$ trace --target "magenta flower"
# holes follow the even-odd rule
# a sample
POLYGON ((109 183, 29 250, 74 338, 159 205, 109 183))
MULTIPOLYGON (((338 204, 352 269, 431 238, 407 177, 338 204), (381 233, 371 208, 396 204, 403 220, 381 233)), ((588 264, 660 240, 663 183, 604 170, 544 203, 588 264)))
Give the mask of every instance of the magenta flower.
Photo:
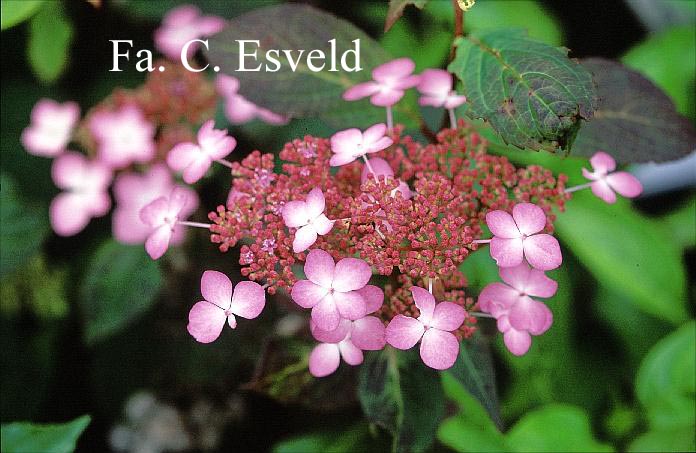
POLYGON ((290 201, 283 206, 282 215, 285 225, 291 228, 297 228, 293 242, 293 252, 298 253, 303 252, 316 242, 318 235, 325 235, 329 233, 333 227, 334 222, 328 219, 324 213, 325 207, 325 199, 321 189, 317 187, 310 191, 305 201, 290 201))
POLYGON ((242 124, 258 118, 269 124, 276 125, 283 125, 289 122, 288 118, 261 107, 254 104, 238 93, 239 87, 239 81, 234 77, 223 74, 219 74, 216 79, 216 88, 219 95, 224 98, 225 102, 224 110, 227 118, 232 124, 242 124))
POLYGON ((372 273, 369 265, 364 260, 353 258, 344 258, 335 264, 331 255, 322 250, 315 249, 310 251, 306 259, 304 270, 308 280, 300 280, 295 283, 291 291, 292 299, 303 308, 312 308, 312 318, 319 328, 326 331, 331 331, 338 328, 341 318, 356 320, 365 316, 367 308, 365 299, 358 290, 362 289, 368 282, 372 273))
POLYGON ((213 342, 218 338, 226 322, 234 330, 237 324, 235 315, 248 319, 256 318, 263 311, 265 304, 265 292, 262 286, 252 281, 241 281, 233 288, 231 281, 224 273, 208 270, 203 273, 201 280, 201 290, 204 300, 196 303, 189 312, 189 322, 186 329, 198 342, 205 343, 213 342))
POLYGON ((607 153, 600 151, 593 155, 590 161, 593 171, 591 172, 583 167, 582 171, 584 177, 593 181, 590 186, 593 193, 598 197, 608 203, 614 203, 616 199, 615 191, 626 198, 634 198, 641 194, 643 189, 642 185, 636 177, 627 172, 615 172, 616 164, 614 159, 607 153))
POLYGON ((441 107, 448 109, 452 109, 458 107, 466 102, 466 97, 462 95, 458 95, 453 89, 453 83, 452 76, 449 72, 439 69, 427 69, 421 74, 420 82, 417 88, 422 95, 419 99, 419 104, 424 106, 441 107))
POLYGON ((88 123, 89 128, 97 143, 99 160, 113 168, 123 168, 134 162, 145 163, 149 161, 154 157, 156 146, 154 141, 155 131, 154 125, 146 120, 141 110, 136 105, 128 105, 117 111, 102 110, 93 114, 88 123))
MULTIPOLYGON (((201 11, 193 5, 183 5, 169 11, 164 17, 161 26, 155 31, 154 40, 156 48, 171 60, 180 61, 183 46, 188 42, 195 39, 212 35, 222 30, 226 22, 221 18, 214 16, 201 16, 201 11)), ((198 43, 193 43, 188 47, 187 58, 191 57, 198 48, 198 43)))
POLYGON ((21 141, 23 145, 30 154, 47 157, 54 157, 65 151, 66 147, 70 140, 73 129, 79 119, 80 109, 76 102, 66 102, 61 104, 49 99, 40 99, 31 111, 31 124, 22 132, 21 141))
MULTIPOLYGON (((170 150, 167 156, 167 163, 173 170, 183 172, 183 179, 188 184, 193 184, 203 177, 214 161, 220 161, 230 154, 236 145, 236 140, 232 137, 227 135, 227 130, 214 129, 214 120, 209 120, 200 127, 197 136, 198 144, 189 142, 179 143, 170 150)), ((222 163, 227 165, 227 161, 222 163)))
POLYGON ((415 67, 414 62, 408 58, 400 58, 376 67, 372 72, 373 81, 366 82, 358 84, 350 88, 343 93, 343 99, 347 101, 355 101, 370 96, 370 101, 374 106, 388 107, 392 106, 398 102, 404 95, 406 89, 411 88, 419 84, 420 77, 412 74, 415 67))
POLYGON ((423 362, 431 368, 442 370, 450 368, 456 360, 459 350, 459 343, 452 331, 459 329, 466 317, 466 312, 462 307, 451 302, 441 302, 436 304, 434 296, 423 288, 413 286, 411 290, 415 303, 421 314, 418 318, 408 317, 400 314, 395 316, 386 328, 386 341, 395 348, 404 350, 412 348, 416 343, 421 342, 420 353, 423 362))
POLYGON ((49 210, 49 216, 53 230, 60 236, 70 236, 79 233, 89 222, 91 218, 103 216, 110 210, 111 200, 108 194, 108 187, 112 179, 111 170, 98 161, 89 161, 84 155, 70 151, 56 158, 52 167, 52 178, 57 187, 64 190, 52 200, 49 210))
POLYGON ((377 152, 386 148, 393 144, 393 140, 385 135, 387 128, 385 124, 381 123, 372 126, 366 129, 364 133, 357 128, 353 128, 337 132, 330 138, 331 149, 334 154, 330 160, 330 166, 339 166, 347 164, 358 158, 363 157, 367 154, 377 152))
POLYGON ((145 248, 150 257, 155 260, 161 257, 167 250, 178 222, 184 220, 191 209, 186 209, 187 204, 192 202, 189 198, 190 191, 180 187, 175 187, 168 196, 163 196, 156 199, 145 206, 140 212, 140 219, 152 229, 145 242, 145 248))
POLYGON ((513 207, 512 215, 504 211, 497 210, 486 213, 486 223, 494 236, 490 243, 490 253, 500 267, 512 267, 521 264, 524 258, 535 268, 542 270, 549 270, 557 268, 562 262, 562 257, 558 241, 552 236, 548 234, 538 234, 546 226, 546 215, 540 207, 530 203, 519 203, 513 207))

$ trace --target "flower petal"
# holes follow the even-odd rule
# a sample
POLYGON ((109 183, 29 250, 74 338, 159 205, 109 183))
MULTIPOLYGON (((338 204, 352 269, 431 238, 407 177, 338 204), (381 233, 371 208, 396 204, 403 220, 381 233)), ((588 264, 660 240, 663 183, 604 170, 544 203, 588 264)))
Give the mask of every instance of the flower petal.
POLYGON ((397 80, 389 81, 390 86, 396 89, 405 90, 417 86, 420 82, 420 75, 411 75, 397 80))
POLYGON ((391 320, 386 329, 385 336, 387 343, 396 348, 404 350, 412 348, 421 338, 425 332, 425 328, 421 322, 414 318, 398 314, 391 320))
POLYGON ((502 238, 517 238, 521 236, 521 234, 512 216, 507 212, 499 210, 491 211, 486 214, 486 223, 493 235, 502 238))
POLYGON ((352 320, 356 320, 364 317, 366 314, 365 302, 361 295, 357 291, 343 292, 337 292, 339 291, 333 293, 333 298, 339 313, 342 318, 352 320))
POLYGON ((627 172, 616 172, 606 176, 606 181, 608 185, 621 195, 628 198, 632 198, 636 197, 642 193, 643 189, 642 185, 636 177, 627 172))
POLYGON ((365 286, 372 276, 372 271, 370 267, 364 260, 355 258, 343 258, 336 264, 333 277, 332 288, 339 292, 346 292, 359 289, 365 286))
POLYGON ((310 354, 309 359, 309 369, 311 374, 316 377, 324 377, 333 373, 338 367, 340 363, 340 356, 338 344, 321 343, 314 348, 310 354))
POLYGON ((145 243, 145 248, 150 257, 154 260, 158 259, 165 253, 168 248, 172 233, 171 227, 165 224, 155 229, 148 237, 145 243))
POLYGON ((362 139, 362 144, 367 147, 368 146, 375 143, 379 140, 385 137, 387 130, 387 125, 383 123, 379 123, 369 127, 363 132, 362 139))
POLYGON ((614 158, 608 154, 602 151, 599 151, 590 158, 590 163, 594 171, 600 173, 605 174, 614 171, 616 167, 616 164, 614 158))
POLYGON ((317 233, 315 227, 312 225, 305 225, 297 230, 293 242, 293 253, 300 253, 306 250, 316 242, 317 238, 317 233))
POLYGON ((338 344, 339 350, 342 357, 345 362, 350 365, 355 366, 361 364, 363 361, 363 354, 362 350, 357 347, 349 340, 344 340, 338 344))
POLYGON ((445 70, 439 69, 427 69, 420 74, 420 81, 417 88, 420 93, 431 96, 445 97, 452 89, 453 83, 451 74, 445 70))
POLYGON ((372 178, 370 168, 374 171, 374 173, 380 180, 386 177, 394 177, 394 172, 391 167, 385 159, 375 157, 368 160, 370 164, 370 166, 365 165, 361 173, 361 183, 363 183, 370 178, 372 178))
POLYGON ((543 271, 529 267, 528 263, 522 263, 518 266, 505 268, 500 268, 499 272, 503 281, 520 292, 531 296, 548 298, 553 296, 557 290, 557 283, 546 275, 543 271))
POLYGON ((52 201, 50 205, 49 212, 50 222, 53 230, 60 236, 71 236, 77 234, 85 228, 91 219, 88 208, 85 204, 84 197, 79 194, 67 192, 64 192, 57 195, 52 201))
POLYGON ((190 142, 183 143, 180 143, 174 146, 169 152, 166 159, 168 166, 173 170, 178 171, 182 171, 200 156, 201 156, 202 152, 199 146, 190 142))
POLYGON ((389 137, 383 137, 378 140, 365 148, 366 153, 374 153, 383 150, 387 148, 393 144, 393 140, 389 137))
POLYGON ((359 156, 353 156, 355 155, 344 153, 346 154, 335 154, 331 157, 329 162, 330 166, 341 166, 352 162, 356 160, 359 156))
POLYGON ((370 101, 373 105, 383 107, 387 107, 392 106, 398 102, 404 95, 406 93, 402 90, 396 89, 385 89, 371 96, 370 101))
POLYGON ((284 222, 287 227, 295 228, 307 225, 310 217, 307 211, 306 203, 303 201, 290 201, 283 206, 282 215, 284 222))
POLYGON ((531 337, 528 332, 515 330, 514 328, 511 328, 504 333, 504 342, 509 351, 514 355, 521 356, 525 354, 529 349, 531 345, 531 337))
POLYGON ((200 155, 189 164, 183 171, 182 176, 184 181, 188 184, 193 184, 200 180, 206 173, 210 167, 212 163, 209 157, 204 155, 200 155))
POLYGON ((360 83, 346 90, 343 94, 343 99, 347 101, 355 101, 374 94, 380 89, 380 85, 372 81, 360 83))
POLYGON ((496 318, 507 312, 512 305, 517 302, 520 296, 518 291, 502 283, 495 282, 486 286, 479 295, 478 302, 480 309, 484 312, 492 314, 496 318))
POLYGON ((546 224, 546 216, 542 208, 532 203, 519 203, 514 206, 513 209, 512 215, 520 232, 528 236, 543 230, 546 224))
POLYGON ((459 328, 466 318, 466 312, 463 307, 451 302, 444 301, 437 304, 435 307, 432 320, 430 324, 433 328, 445 331, 453 331, 459 328))
POLYGON ((542 303, 537 301, 527 296, 520 298, 510 309, 508 315, 509 322, 514 329, 519 330, 524 330, 532 332, 543 332, 543 328, 547 323, 549 309, 542 303))
POLYGON ((490 252, 491 256, 496 262, 499 267, 509 267, 516 266, 523 262, 524 255, 523 242, 522 238, 515 238, 507 239, 494 236, 490 243, 490 252))
POLYGON ((453 109, 460 106, 464 104, 467 100, 466 96, 462 95, 450 94, 446 99, 443 107, 447 109, 453 109))
POLYGON ((616 202, 616 196, 613 190, 606 181, 603 179, 595 182, 591 184, 591 190, 593 194, 601 199, 607 203, 612 204, 616 202))
POLYGON ((335 264, 333 259, 330 254, 322 250, 315 249, 309 252, 306 259, 304 267, 304 272, 308 279, 316 284, 328 289, 330 288, 333 280, 335 264))
POLYGON ((265 291, 262 286, 255 282, 249 281, 241 281, 235 286, 230 307, 230 311, 236 315, 240 316, 247 319, 253 319, 260 315, 265 306, 265 291))
POLYGON ((356 290, 363 298, 365 302, 366 309, 366 313, 369 314, 373 313, 377 311, 381 308, 384 301, 384 293, 382 289, 374 285, 367 285, 364 287, 356 290))
POLYGON ((360 130, 356 128, 350 128, 352 129, 343 130, 336 133, 330 138, 331 150, 337 154, 342 154, 353 155, 359 145, 362 144, 363 136, 360 130))
POLYGON ((373 316, 367 316, 363 318, 353 321, 351 333, 351 340, 355 346, 363 350, 380 350, 384 348, 386 341, 386 330, 384 325, 381 320, 373 316))
POLYGON ((51 172, 52 178, 57 187, 63 189, 71 189, 81 184, 84 180, 87 173, 88 161, 84 155, 74 152, 68 152, 55 159, 52 165, 51 172))
POLYGON ((415 70, 415 63, 409 58, 404 57, 393 60, 378 66, 373 69, 372 76, 374 80, 381 82, 404 78, 410 75, 415 70))
POLYGON ((319 235, 325 235, 329 233, 332 229, 334 224, 334 220, 330 220, 323 214, 321 214, 313 220, 312 223, 313 226, 319 235))
POLYGON ((205 301, 199 301, 191 309, 188 317, 189 321, 187 327, 188 332, 199 342, 204 343, 209 343, 215 341, 219 336, 225 324, 227 318, 223 310, 209 302, 205 301))
POLYGON ((331 295, 327 295, 312 308, 311 317, 320 329, 328 331, 335 330, 339 325, 341 318, 334 299, 331 295))
POLYGON ((525 237, 523 247, 525 256, 530 265, 535 268, 544 271, 554 269, 560 266, 562 262, 562 256, 559 243, 553 236, 546 234, 537 234, 526 238, 525 237))
POLYGON ((436 303, 434 296, 431 293, 424 289, 413 285, 410 289, 415 303, 420 312, 418 320, 428 327, 431 323, 436 303))
POLYGON ((325 198, 322 191, 319 187, 314 187, 308 194, 305 201, 308 216, 310 219, 314 219, 324 212, 325 206, 325 198))
POLYGON ((315 305, 325 296, 329 293, 329 289, 316 284, 308 280, 299 280, 292 286, 291 295, 293 301, 303 308, 311 308, 315 305))
POLYGON ((206 270, 201 277, 201 293, 204 299, 209 302, 218 306, 223 310, 229 309, 233 291, 233 287, 229 278, 223 273, 212 270, 206 270))
POLYGON ((420 355, 424 363, 430 367, 439 370, 443 370, 452 367, 456 360, 459 352, 459 343, 456 338, 452 333, 433 328, 426 331, 421 342, 420 351, 420 355))
POLYGON ((345 319, 341 320, 337 328, 331 331, 327 331, 320 329, 314 321, 310 319, 310 329, 312 334, 316 340, 325 343, 339 343, 345 339, 351 330, 352 326, 352 321, 345 319))

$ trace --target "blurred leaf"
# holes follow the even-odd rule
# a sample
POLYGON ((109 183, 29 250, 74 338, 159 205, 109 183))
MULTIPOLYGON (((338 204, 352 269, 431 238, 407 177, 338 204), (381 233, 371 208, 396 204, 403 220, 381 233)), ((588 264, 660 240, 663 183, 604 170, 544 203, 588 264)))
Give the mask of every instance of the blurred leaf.
POLYGON ((692 1, 676 0, 661 0, 657 2, 650 0, 625 0, 629 6, 647 28, 652 31, 659 31, 676 24, 690 24, 696 22, 696 3, 692 1))
POLYGON ((598 150, 605 150, 620 163, 675 160, 685 156, 696 148, 696 132, 690 121, 677 113, 671 100, 648 80, 638 73, 610 60, 598 58, 583 59, 582 64, 592 73, 597 84, 597 90, 601 99, 593 120, 584 125, 579 132, 573 148, 573 154, 590 157, 598 150))
POLYGON ((651 430, 637 437, 626 450, 630 452, 679 452, 696 451, 696 442, 694 439, 694 431, 696 427, 692 426, 688 426, 670 429, 651 430))
POLYGON ((279 3, 280 0, 249 0, 236 2, 232 2, 216 0, 197 0, 194 2, 189 0, 115 0, 112 2, 136 16, 154 20, 159 20, 168 12, 177 7, 194 3, 201 10, 203 14, 211 15, 218 15, 225 18, 229 18, 254 9, 279 3))
MULTIPOLYGON (((422 27, 406 20, 399 21, 386 33, 380 37, 380 42, 389 54, 398 57, 409 57, 416 63, 416 71, 422 71, 429 68, 440 68, 447 61, 452 42, 452 33, 451 28, 432 19, 430 15, 424 14, 429 26, 422 27)), ((367 3, 373 9, 377 9, 379 5, 374 3, 367 3)))
POLYGON ((490 252, 488 247, 481 247, 476 251, 469 254, 459 267, 459 270, 466 276, 468 287, 483 289, 486 285, 499 279, 498 268, 494 261, 490 256, 490 252))
POLYGON ((498 30, 477 33, 458 39, 456 57, 448 68, 462 80, 468 100, 466 114, 472 118, 481 118, 489 122, 505 142, 523 148, 553 151, 560 149, 568 150, 573 141, 583 119, 591 118, 596 107, 597 101, 591 74, 576 62, 569 59, 566 50, 552 47, 528 37, 521 30, 498 30))
POLYGON ((433 442, 437 428, 444 412, 444 395, 438 373, 421 362, 416 348, 408 351, 398 351, 388 346, 384 351, 368 353, 360 369, 358 395, 364 413, 368 421, 384 428, 394 436, 394 450, 400 452, 420 452, 426 450, 433 442))
POLYGON ((44 82, 50 83, 56 81, 66 68, 68 63, 69 48, 73 38, 73 27, 71 21, 65 14, 62 3, 56 2, 49 2, 32 19, 30 23, 30 33, 27 50, 30 63, 35 74, 44 82))
POLYGON ((162 277, 157 263, 150 259, 142 246, 128 246, 109 240, 96 251, 82 283, 80 294, 80 302, 85 322, 85 338, 88 343, 93 344, 115 333, 146 312, 154 302, 159 290, 162 277))
POLYGON ((348 428, 343 431, 325 431, 303 435, 282 441, 275 445, 273 449, 273 453, 349 453, 353 452, 375 450, 371 437, 366 425, 361 423, 348 428))
POLYGON ((1 29, 4 30, 20 23, 30 18, 41 6, 44 2, 44 0, 0 0, 0 18, 1 29))
POLYGON ((385 22, 384 30, 385 34, 395 23, 402 15, 404 10, 407 6, 412 5, 420 9, 424 7, 428 0, 389 0, 389 6, 385 22))
POLYGON ((62 319, 67 315, 69 308, 65 292, 65 285, 68 274, 66 269, 50 269, 43 255, 34 255, 19 272, 2 280, 2 287, 0 287, 2 314, 13 318, 20 314, 22 305, 30 309, 36 317, 43 320, 62 319))
POLYGON ((575 193, 572 200, 567 203, 567 211, 557 217, 555 224, 557 233, 564 243, 597 278, 609 287, 628 296, 640 310, 673 323, 678 323, 686 319, 685 296, 686 277, 679 248, 665 237, 663 230, 652 221, 634 211, 626 200, 618 200, 616 204, 608 205, 587 191, 575 193))
POLYGON ((696 212, 696 197, 692 197, 685 203, 673 211, 659 218, 659 221, 665 228, 669 237, 682 248, 691 248, 696 247, 696 215, 693 214, 696 212))
POLYGON ((74 451, 79 437, 89 424, 91 420, 90 415, 84 415, 72 421, 62 424, 34 424, 27 422, 16 422, 2 425, 1 448, 4 453, 27 453, 31 452, 54 453, 65 453, 74 451))

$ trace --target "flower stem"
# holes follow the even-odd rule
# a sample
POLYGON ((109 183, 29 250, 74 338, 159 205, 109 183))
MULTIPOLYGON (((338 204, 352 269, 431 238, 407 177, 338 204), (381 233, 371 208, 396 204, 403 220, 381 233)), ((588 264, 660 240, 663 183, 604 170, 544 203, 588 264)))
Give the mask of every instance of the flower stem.
POLYGON ((376 183, 379 185, 379 180, 375 172, 366 156, 366 155, 363 154, 362 157, 369 171, 373 176, 376 183))
POLYGON ((225 166, 229 168, 232 168, 232 163, 224 159, 216 159, 215 161, 220 164, 225 166))
POLYGON ((391 131, 393 128, 393 115, 391 106, 387 106, 386 108, 387 124, 388 131, 391 131))
POLYGON ((428 280, 428 290, 432 295, 433 291, 432 289, 433 285, 432 278, 429 277, 428 280))
POLYGON ((472 241, 472 243, 477 244, 486 244, 491 242, 491 239, 479 239, 481 240, 476 240, 472 241))
POLYGON ((588 183, 583 184, 568 188, 567 187, 564 191, 565 193, 569 193, 587 188, 591 186, 592 182, 588 182, 588 183))
POLYGON ((209 229, 213 225, 202 223, 196 222, 182 221, 178 221, 177 224, 179 225, 192 227, 196 227, 200 228, 209 229))
POLYGON ((456 119, 455 112, 453 108, 449 108, 451 109, 448 109, 451 126, 452 129, 456 129, 457 125, 456 119))
POLYGON ((470 312, 468 313, 472 316, 483 318, 489 318, 493 319, 496 318, 492 315, 487 313, 475 312, 470 312))

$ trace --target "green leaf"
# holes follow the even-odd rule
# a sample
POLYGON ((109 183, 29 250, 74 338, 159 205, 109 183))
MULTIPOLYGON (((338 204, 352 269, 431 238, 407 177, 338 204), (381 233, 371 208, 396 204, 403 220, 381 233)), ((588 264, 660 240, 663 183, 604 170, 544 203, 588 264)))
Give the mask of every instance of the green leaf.
POLYGON ((630 445, 627 451, 632 452, 691 452, 696 451, 696 441, 694 437, 694 431, 696 427, 691 426, 669 429, 651 430, 637 437, 630 445))
POLYGON ((85 333, 86 341, 91 344, 101 340, 124 328, 131 322, 146 312, 154 302, 159 290, 162 277, 157 263, 150 259, 142 246, 128 246, 110 240, 102 245, 93 257, 80 290, 80 302, 85 322, 85 333))
POLYGON ((281 0, 257 0, 251 1, 231 2, 216 0, 197 0, 193 2, 189 0, 114 0, 112 3, 124 9, 133 15, 144 18, 158 21, 171 10, 182 5, 194 3, 206 15, 216 15, 227 18, 237 15, 262 6, 266 6, 278 3, 281 0))
POLYGON ((62 424, 34 424, 27 422, 16 422, 2 425, 1 448, 4 453, 28 453, 32 452, 53 453, 65 453, 74 451, 79 437, 89 424, 91 420, 90 415, 84 415, 72 421, 62 424))
POLYGON ((456 57, 448 68, 462 80, 468 100, 466 114, 473 119, 481 118, 489 122, 505 141, 521 148, 555 151, 559 149, 569 150, 583 119, 590 119, 598 103, 591 74, 576 62, 567 58, 567 50, 553 47, 530 38, 521 30, 498 30, 475 33, 456 41, 457 48, 456 57))
POLYGON ((588 123, 580 130, 573 148, 574 154, 590 157, 598 150, 606 150, 620 163, 657 161, 658 162, 682 158, 696 148, 696 131, 689 120, 677 113, 671 100, 658 88, 638 73, 628 69, 618 63, 599 58, 583 59, 583 65, 593 73, 601 100, 593 120, 588 123))
POLYGON ((663 230, 651 220, 637 213, 626 200, 618 200, 616 204, 608 205, 588 191, 575 192, 572 200, 567 203, 567 209, 555 222, 556 231, 566 247, 575 254, 597 279, 614 290, 629 296, 632 303, 642 311, 673 323, 680 323, 687 318, 685 303, 686 276, 681 257, 681 250, 665 235, 663 230))
POLYGON ((374 447, 373 440, 367 428, 366 424, 361 423, 342 431, 318 432, 304 435, 285 440, 276 444, 273 449, 273 453, 308 453, 312 452, 339 453, 350 453, 358 451, 367 451, 374 447))
POLYGON ((696 210, 696 196, 693 196, 673 211, 659 218, 659 222, 665 227, 666 233, 673 241, 683 248, 692 248, 696 247, 696 236, 694 233, 696 230, 696 216, 693 215, 696 210))
POLYGON ((389 6, 385 22, 384 30, 385 34, 395 23, 402 15, 405 8, 410 5, 413 5, 420 9, 422 9, 426 4, 428 0, 389 0, 389 6))
POLYGON ((658 2, 650 2, 642 0, 627 0, 627 4, 650 31, 659 31, 676 24, 693 24, 696 20, 696 3, 691 1, 677 0, 661 0, 658 2))
POLYGON ((433 442, 437 428, 444 412, 444 395, 438 373, 421 362, 417 349, 406 351, 398 351, 388 346, 385 350, 368 354, 360 370, 358 396, 365 415, 368 421, 384 428, 394 436, 393 451, 404 452, 420 452, 426 450, 433 442))
POLYGON ((37 12, 37 11, 44 2, 44 0, 0 0, 0 28, 4 30, 20 23, 28 19, 37 12))
POLYGON ((58 79, 67 66, 69 58, 68 54, 73 35, 73 29, 71 21, 65 14, 62 3, 56 2, 50 2, 32 18, 30 25, 30 34, 27 48, 29 61, 35 74, 44 82, 51 83, 58 79))

